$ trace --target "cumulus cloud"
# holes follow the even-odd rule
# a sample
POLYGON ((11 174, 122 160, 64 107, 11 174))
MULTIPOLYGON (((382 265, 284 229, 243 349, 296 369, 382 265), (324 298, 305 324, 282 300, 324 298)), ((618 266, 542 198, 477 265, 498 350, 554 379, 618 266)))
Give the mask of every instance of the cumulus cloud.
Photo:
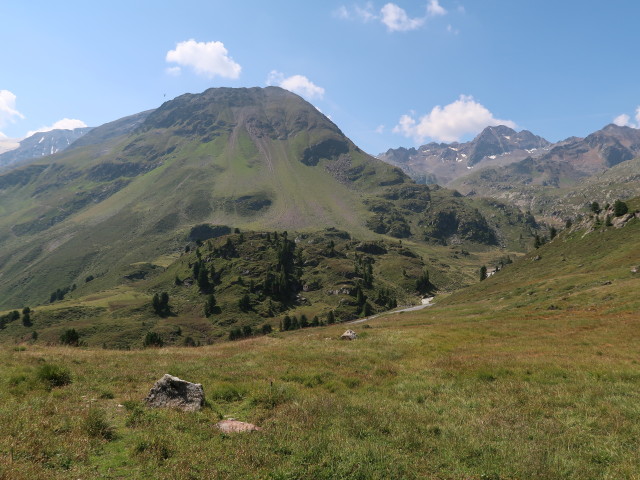
POLYGON ((385 126, 382 124, 381 124, 373 131, 378 134, 383 134, 385 130, 385 126))
POLYGON ((413 139, 418 143, 422 143, 428 138, 444 142, 458 141, 463 135, 479 133, 486 126, 505 125, 515 129, 516 125, 513 121, 495 118, 491 112, 481 104, 475 101, 472 96, 462 95, 456 101, 444 106, 435 106, 430 113, 416 119, 414 112, 410 115, 403 115, 392 131, 413 139))
POLYGON ((635 114, 635 122, 632 122, 630 116, 626 114, 622 114, 616 117, 613 121, 613 123, 619 126, 628 126, 634 128, 640 128, 640 106, 637 106, 635 114))
POLYGON ((36 130, 30 131, 26 134, 26 137, 30 137, 36 133, 41 133, 46 132, 57 129, 72 130, 78 128, 83 128, 87 127, 86 123, 80 120, 76 119, 63 118, 49 126, 44 126, 36 130))
POLYGON ((410 18, 404 9, 393 3, 388 3, 383 6, 380 12, 381 14, 381 21, 386 25, 388 30, 392 32, 395 31, 405 31, 414 30, 422 26, 425 22, 425 18, 410 18))
MULTIPOLYGON (((226 78, 235 79, 239 77, 241 70, 241 66, 230 57, 227 50, 222 42, 217 41, 211 42, 197 42, 193 39, 177 43, 176 48, 167 52, 166 57, 166 61, 172 63, 177 63, 179 66, 192 68, 196 74, 211 78, 218 76, 226 78)), ((180 72, 174 69, 180 67, 174 67, 167 73, 175 75, 180 72)))
POLYGON ((325 89, 316 85, 305 76, 301 75, 296 75, 285 77, 283 73, 274 70, 269 73, 267 81, 267 85, 276 85, 309 99, 321 99, 324 95, 325 89))
POLYGON ((427 13, 431 16, 441 16, 446 14, 447 10, 445 9, 440 5, 438 0, 430 0, 427 7, 427 13))
POLYGON ((22 119, 26 118, 16 109, 16 95, 7 90, 0 90, 0 128, 16 121, 16 119, 22 119))
POLYGON ((448 13, 446 9, 440 5, 439 0, 429 0, 426 6, 426 12, 424 16, 420 17, 410 17, 404 9, 395 3, 387 3, 378 11, 375 10, 372 2, 367 2, 364 6, 356 5, 349 7, 343 5, 336 9, 333 13, 335 17, 345 20, 359 20, 365 23, 376 20, 385 25, 390 32, 415 30, 423 26, 429 17, 433 17, 445 15, 448 13))

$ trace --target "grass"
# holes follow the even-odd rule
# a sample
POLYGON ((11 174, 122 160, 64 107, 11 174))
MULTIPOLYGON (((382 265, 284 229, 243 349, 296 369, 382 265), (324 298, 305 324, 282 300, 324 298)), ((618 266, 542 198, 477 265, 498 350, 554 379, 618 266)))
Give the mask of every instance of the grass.
POLYGON ((640 371, 637 353, 640 325, 636 287, 628 265, 639 262, 634 249, 640 223, 635 220, 621 230, 607 229, 590 233, 564 232, 554 241, 474 287, 437 299, 436 306, 419 312, 392 314, 354 327, 361 337, 353 343, 337 340, 345 325, 299 330, 197 348, 173 348, 121 351, 22 344, 0 348, 0 425, 0 478, 160 478, 175 479, 206 478, 483 479, 638 479, 640 468, 640 371), (144 408, 142 401, 155 381, 165 373, 203 384, 209 406, 194 414, 144 408), (225 435, 216 430, 214 424, 224 416, 255 423, 264 430, 244 435, 225 435), (53 365, 68 372, 71 382, 57 387, 38 379, 43 365, 53 365))
POLYGON ((344 327, 326 327, 200 348, 180 348, 123 352, 36 346, 16 350, 6 348, 0 351, 2 388, 0 414, 5 433, 0 436, 0 471, 15 478, 80 478, 84 476, 107 478, 352 478, 634 478, 640 466, 636 453, 640 431, 638 404, 640 381, 635 347, 640 320, 628 313, 613 320, 596 313, 541 315, 527 310, 519 315, 495 315, 473 304, 374 320, 365 337, 351 343, 337 340, 344 327), (145 409, 141 402, 151 386, 165 372, 203 384, 210 406, 197 414, 145 409), (49 389, 32 380, 43 362, 64 366, 72 372, 73 383, 49 389), (229 436, 215 431, 214 424, 225 415, 262 425, 263 433, 229 436))

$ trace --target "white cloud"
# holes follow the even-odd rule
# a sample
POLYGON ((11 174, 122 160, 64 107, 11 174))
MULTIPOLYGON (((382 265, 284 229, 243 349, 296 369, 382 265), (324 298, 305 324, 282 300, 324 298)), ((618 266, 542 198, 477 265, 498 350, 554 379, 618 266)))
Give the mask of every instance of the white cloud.
POLYGON ((616 117, 613 121, 613 123, 619 126, 628 126, 634 128, 640 128, 640 106, 637 106, 635 113, 635 123, 631 121, 631 117, 626 114, 622 114, 616 117))
MULTIPOLYGON (((218 41, 212 42, 200 42, 190 39, 190 40, 177 43, 175 50, 168 51, 166 55, 166 61, 179 64, 184 67, 191 67, 198 74, 211 78, 218 76, 226 78, 235 79, 239 77, 241 70, 241 66, 228 56, 228 52, 223 43, 218 41)), ((174 70, 168 73, 176 75, 177 71, 174 70)))
POLYGON ((618 116, 613 120, 613 123, 619 126, 629 126, 630 116, 626 114, 622 114, 618 116))
POLYGON ((173 67, 167 67, 165 70, 166 73, 171 76, 180 76, 182 71, 181 67, 177 66, 173 67))
POLYGON ((374 13, 374 8, 372 2, 367 2, 364 7, 355 6, 355 12, 356 16, 366 23, 373 20, 375 20, 379 17, 374 13))
POLYGON ((459 30, 454 28, 450 23, 448 26, 447 24, 447 32, 448 32, 454 35, 458 35, 459 34, 459 30))
POLYGON ((385 130, 385 126, 381 124, 373 131, 378 134, 383 134, 385 130))
POLYGON ((338 18, 344 20, 360 20, 365 23, 378 19, 378 15, 376 13, 372 2, 369 1, 364 4, 364 6, 356 5, 350 8, 343 5, 334 10, 333 15, 338 18))
POLYGON ((83 128, 88 126, 83 121, 76 119, 63 118, 50 126, 44 126, 36 130, 30 131, 26 134, 26 137, 30 137, 36 133, 43 132, 47 132, 53 130, 59 129, 72 130, 78 128, 83 128))
POLYGON ((423 116, 416 120, 414 112, 410 115, 403 115, 400 119, 398 124, 394 127, 393 132, 412 138, 418 143, 422 143, 427 137, 437 141, 448 142, 458 141, 463 136, 467 134, 477 134, 484 128, 488 126, 503 125, 515 128, 516 124, 512 121, 495 118, 487 108, 474 100, 472 96, 461 95, 458 100, 443 107, 439 106, 434 107, 430 113, 423 116))
POLYGON ((349 11, 346 6, 343 5, 334 10, 333 15, 338 18, 340 19, 347 20, 351 18, 350 12, 349 11))
POLYGON ((0 128, 16 121, 16 119, 23 119, 25 118, 15 107, 17 96, 8 90, 0 90, 0 128))
POLYGON ((407 31, 414 30, 422 26, 425 22, 425 18, 410 18, 407 14, 405 10, 393 3, 388 3, 381 8, 381 20, 387 27, 390 32, 397 31, 407 31))
POLYGON ((446 14, 447 10, 445 9, 439 4, 438 0, 430 0, 428 5, 427 7, 427 11, 430 16, 441 16, 446 14))
POLYGON ((306 77, 302 75, 294 75, 286 78, 283 73, 274 70, 269 73, 267 81, 267 85, 276 85, 309 99, 321 99, 324 95, 325 89, 316 85, 306 77))

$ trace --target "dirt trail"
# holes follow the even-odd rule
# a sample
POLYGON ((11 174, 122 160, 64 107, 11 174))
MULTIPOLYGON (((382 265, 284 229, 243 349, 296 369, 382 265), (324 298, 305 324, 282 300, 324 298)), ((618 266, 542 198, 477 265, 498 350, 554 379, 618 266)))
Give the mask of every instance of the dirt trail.
POLYGON ((371 316, 348 322, 345 322, 345 324, 357 324, 365 322, 378 317, 404 312, 408 312, 421 310, 428 307, 433 306, 432 300, 433 302, 434 297, 428 297, 422 299, 422 304, 408 307, 401 307, 401 308, 384 312, 371 316))

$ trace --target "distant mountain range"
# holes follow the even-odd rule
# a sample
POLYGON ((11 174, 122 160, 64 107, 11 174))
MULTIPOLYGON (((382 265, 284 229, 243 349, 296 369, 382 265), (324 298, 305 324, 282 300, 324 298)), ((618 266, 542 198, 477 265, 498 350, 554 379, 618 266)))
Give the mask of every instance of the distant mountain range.
POLYGON ((59 129, 43 132, 38 132, 20 141, 18 147, 0 154, 0 169, 17 164, 23 161, 62 152, 78 139, 93 129, 89 127, 70 130, 59 129))
POLYGON ((463 143, 430 143, 417 148, 404 148, 390 149, 385 153, 378 155, 380 159, 401 168, 414 179, 428 183, 437 183, 441 185, 445 185, 458 178, 469 174, 472 169, 479 169, 487 166, 504 165, 532 156, 539 156, 545 153, 550 147, 551 143, 541 137, 537 136, 526 130, 519 132, 505 126, 492 126, 486 128, 471 141, 463 143))
POLYGON ((466 143, 441 144, 431 143, 415 149, 391 149, 378 157, 398 166, 418 181, 426 183, 439 183, 455 189, 465 195, 497 198, 539 215, 553 217, 574 215, 592 201, 613 201, 620 195, 634 196, 640 194, 640 187, 631 167, 624 166, 640 155, 640 130, 611 124, 583 138, 572 137, 554 144, 527 131, 516 132, 506 126, 488 127, 473 140, 466 143), (594 186, 603 175, 615 179, 616 190, 599 190, 594 186), (611 175, 605 175, 611 169, 611 175))

